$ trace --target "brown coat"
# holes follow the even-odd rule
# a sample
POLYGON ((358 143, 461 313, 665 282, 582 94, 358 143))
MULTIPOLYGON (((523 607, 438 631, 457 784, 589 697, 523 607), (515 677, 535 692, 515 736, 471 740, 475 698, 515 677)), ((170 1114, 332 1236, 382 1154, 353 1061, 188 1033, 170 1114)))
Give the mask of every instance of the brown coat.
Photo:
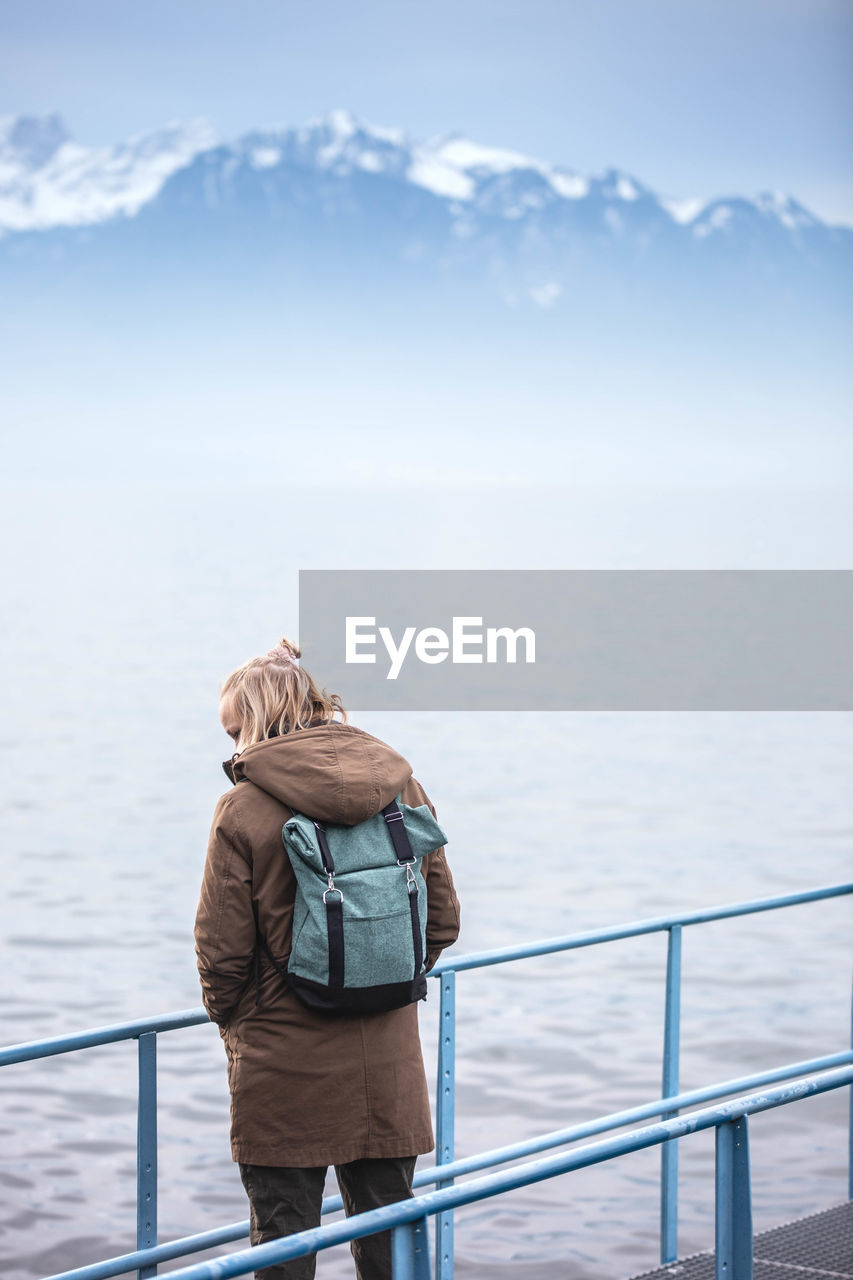
MULTIPOLYGON (((246 749, 232 764, 237 784, 219 799, 214 815, 195 927, 196 951, 204 1005, 225 1041, 231 1097, 231 1143, 233 1160, 250 1165, 311 1166, 345 1163, 358 1159, 428 1153, 434 1145, 418 1026, 417 1005, 373 1015, 333 1017, 308 1010, 287 987, 261 952, 259 1001, 256 1005, 254 901, 262 931, 277 961, 286 968, 290 950, 295 878, 282 842, 281 830, 294 808, 318 819, 352 825, 376 813, 399 793, 408 805, 431 804, 406 760, 388 745, 352 725, 333 722, 260 742, 246 749)), ((459 934, 459 907, 443 847, 424 858, 428 906, 426 934, 428 968, 459 934)))

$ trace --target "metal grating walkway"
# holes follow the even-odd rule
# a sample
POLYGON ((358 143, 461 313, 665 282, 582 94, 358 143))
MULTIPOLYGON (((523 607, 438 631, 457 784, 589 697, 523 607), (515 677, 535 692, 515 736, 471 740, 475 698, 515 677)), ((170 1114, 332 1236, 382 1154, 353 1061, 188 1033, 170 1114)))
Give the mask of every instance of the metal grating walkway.
MULTIPOLYGON (((759 1234, 754 1238, 754 1280, 853 1280, 853 1200, 836 1207, 780 1226, 759 1234)), ((715 1280, 714 1252, 705 1252, 667 1265, 634 1278, 640 1280, 715 1280)))

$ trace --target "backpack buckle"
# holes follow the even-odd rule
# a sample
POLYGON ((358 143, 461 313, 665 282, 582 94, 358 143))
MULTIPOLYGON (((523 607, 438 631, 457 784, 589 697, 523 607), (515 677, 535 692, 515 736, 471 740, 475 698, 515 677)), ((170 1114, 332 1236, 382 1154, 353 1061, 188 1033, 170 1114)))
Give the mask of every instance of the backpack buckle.
POLYGON ((330 893, 338 893, 341 905, 343 901, 342 892, 335 886, 331 870, 327 872, 328 887, 324 892, 322 898, 324 905, 326 904, 327 895, 330 893))

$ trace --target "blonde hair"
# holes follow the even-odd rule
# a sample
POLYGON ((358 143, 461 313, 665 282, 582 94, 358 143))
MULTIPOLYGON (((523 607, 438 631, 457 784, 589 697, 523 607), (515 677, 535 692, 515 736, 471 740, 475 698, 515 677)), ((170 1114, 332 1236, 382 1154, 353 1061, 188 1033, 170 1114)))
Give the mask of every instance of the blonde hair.
POLYGON ((226 678, 220 690, 220 703, 227 700, 228 708, 240 722, 240 732, 235 744, 238 752, 271 736, 281 735, 307 727, 312 720, 331 721, 337 712, 345 723, 348 716, 337 693, 331 695, 318 687, 309 673, 298 665, 301 650, 285 637, 264 656, 250 659, 226 678))

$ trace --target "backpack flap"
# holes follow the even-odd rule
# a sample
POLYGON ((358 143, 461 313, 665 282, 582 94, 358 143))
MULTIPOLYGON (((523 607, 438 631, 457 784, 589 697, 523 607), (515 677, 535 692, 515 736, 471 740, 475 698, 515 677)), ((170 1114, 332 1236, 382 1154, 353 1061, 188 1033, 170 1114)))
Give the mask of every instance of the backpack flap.
MULTIPOLYGON (((390 852, 386 820, 380 812, 355 826, 322 823, 335 864, 336 874, 345 874, 352 870, 387 866, 390 852)), ((419 860, 447 843, 446 835, 426 805, 416 807, 400 804, 399 795, 395 800, 403 818, 406 832, 414 855, 419 860)), ((319 875, 324 876, 323 860, 314 821, 305 814, 295 813, 283 826, 283 840, 292 862, 294 854, 319 875)))

